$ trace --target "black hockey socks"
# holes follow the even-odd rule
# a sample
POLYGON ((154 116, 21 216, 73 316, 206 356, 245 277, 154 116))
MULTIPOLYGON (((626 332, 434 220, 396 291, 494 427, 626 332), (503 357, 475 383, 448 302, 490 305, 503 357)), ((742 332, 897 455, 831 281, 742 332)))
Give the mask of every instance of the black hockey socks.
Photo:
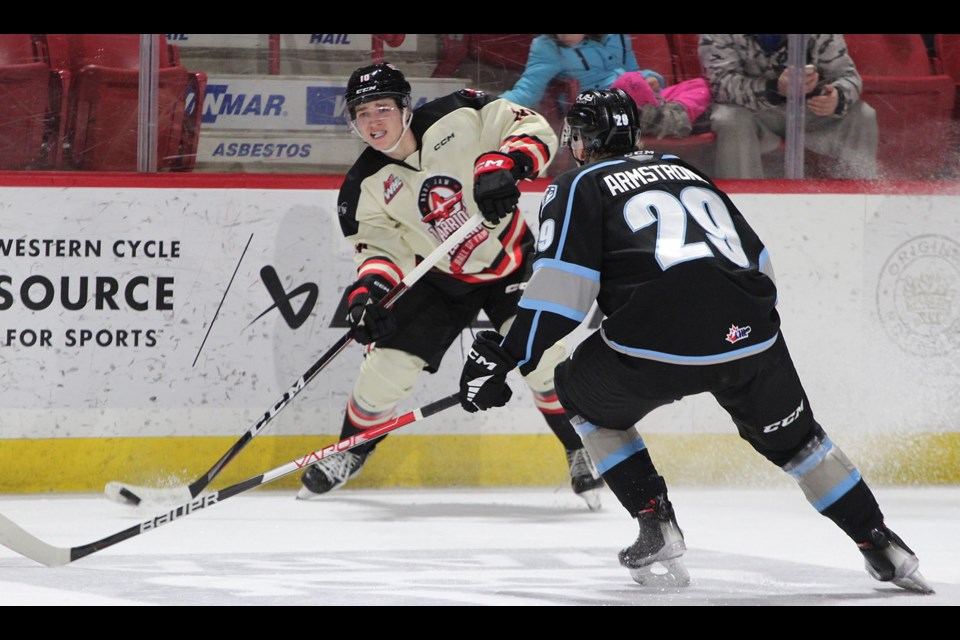
POLYGON ((566 415, 562 413, 548 413, 540 411, 552 432, 554 433, 566 450, 573 451, 582 448, 583 444, 579 435, 577 434, 566 415))

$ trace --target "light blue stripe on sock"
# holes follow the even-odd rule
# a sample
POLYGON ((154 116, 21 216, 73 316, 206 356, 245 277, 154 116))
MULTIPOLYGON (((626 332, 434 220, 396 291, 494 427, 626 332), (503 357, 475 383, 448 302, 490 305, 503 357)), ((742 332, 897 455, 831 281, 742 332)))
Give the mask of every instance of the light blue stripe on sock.
POLYGON ((627 444, 618 450, 606 456, 600 461, 596 462, 597 471, 602 475, 634 454, 647 449, 642 438, 638 438, 627 444))
POLYGON ((858 470, 854 469, 852 473, 821 499, 812 504, 818 512, 822 512, 833 504, 847 493, 854 486, 861 480, 861 476, 858 470))

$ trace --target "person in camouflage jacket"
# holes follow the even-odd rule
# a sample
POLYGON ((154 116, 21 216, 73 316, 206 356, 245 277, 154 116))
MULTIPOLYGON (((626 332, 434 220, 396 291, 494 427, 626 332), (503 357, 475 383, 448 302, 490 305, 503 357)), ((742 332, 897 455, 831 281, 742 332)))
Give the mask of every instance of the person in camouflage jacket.
MULTIPOLYGON (((789 75, 787 64, 787 36, 783 34, 700 34, 698 54, 714 100, 710 124, 717 137, 715 178, 765 178, 761 155, 779 149, 786 132, 786 97, 789 75)), ((860 99, 862 81, 841 34, 813 34, 807 36, 804 90, 806 95, 804 147, 816 153, 836 159, 837 165, 832 177, 863 179, 876 178, 878 131, 875 110, 860 99)))

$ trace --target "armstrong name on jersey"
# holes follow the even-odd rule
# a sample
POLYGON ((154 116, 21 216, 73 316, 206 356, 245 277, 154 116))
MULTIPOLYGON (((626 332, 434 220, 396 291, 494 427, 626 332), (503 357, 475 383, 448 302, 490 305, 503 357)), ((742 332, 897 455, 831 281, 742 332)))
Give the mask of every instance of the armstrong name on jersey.
POLYGON ((621 194, 655 182, 666 181, 691 181, 707 183, 706 179, 698 174, 682 166, 671 164, 655 164, 635 168, 625 171, 617 172, 604 176, 603 183, 612 195, 621 194))

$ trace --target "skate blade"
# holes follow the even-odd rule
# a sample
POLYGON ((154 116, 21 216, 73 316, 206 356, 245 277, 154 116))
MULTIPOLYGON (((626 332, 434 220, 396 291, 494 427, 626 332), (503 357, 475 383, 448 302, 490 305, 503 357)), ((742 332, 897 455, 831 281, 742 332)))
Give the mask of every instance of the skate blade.
POLYGON ((635 582, 645 587, 650 587, 662 590, 687 587, 690 583, 690 575, 680 557, 659 561, 640 568, 632 568, 628 571, 635 582))
POLYGON ((590 511, 598 511, 602 508, 601 499, 601 491, 598 489, 585 491, 577 495, 585 501, 590 511))
POLYGON ((894 578, 892 581, 895 585, 906 590, 926 594, 933 594, 935 592, 931 585, 919 571, 913 571, 910 575, 899 578, 894 578))

